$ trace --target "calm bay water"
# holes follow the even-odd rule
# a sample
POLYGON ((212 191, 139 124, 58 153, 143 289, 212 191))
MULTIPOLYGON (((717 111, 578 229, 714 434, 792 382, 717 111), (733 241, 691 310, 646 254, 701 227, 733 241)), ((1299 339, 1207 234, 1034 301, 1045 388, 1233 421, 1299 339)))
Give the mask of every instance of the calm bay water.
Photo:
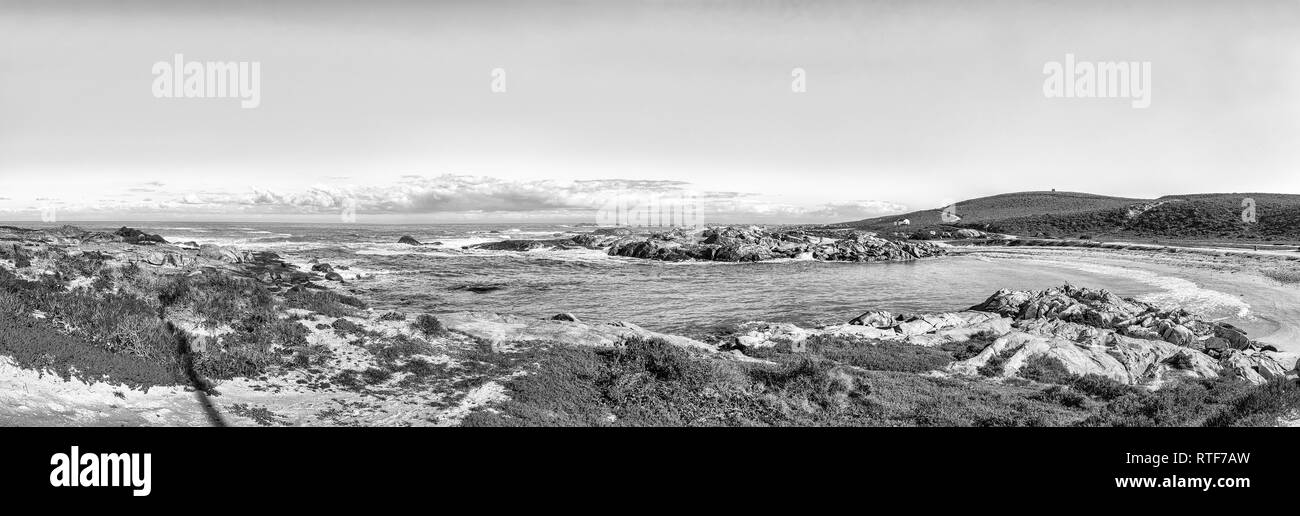
MULTIPOLYGON (((514 238, 547 238, 592 230, 560 225, 435 225, 403 226, 258 224, 135 223, 131 226, 161 235, 173 242, 217 243, 245 249, 274 251, 305 269, 313 259, 345 267, 346 288, 372 301, 376 308, 436 313, 471 310, 544 317, 567 311, 585 320, 633 322, 650 329, 694 335, 716 327, 756 320, 793 322, 806 325, 841 323, 871 308, 898 311, 953 311, 973 306, 1001 288, 1040 289, 1070 283, 1160 303, 1188 307, 1213 318, 1233 319, 1245 314, 1246 305, 1233 296, 1202 288, 1184 279, 1120 267, 1075 262, 1067 259, 1033 258, 992 251, 905 263, 856 264, 791 261, 749 264, 709 263, 665 263, 609 256, 594 250, 511 252, 464 250, 461 246, 514 238), (395 243, 403 235, 443 244, 414 247, 395 243)), ((94 229, 114 229, 120 225, 103 225, 94 229)))

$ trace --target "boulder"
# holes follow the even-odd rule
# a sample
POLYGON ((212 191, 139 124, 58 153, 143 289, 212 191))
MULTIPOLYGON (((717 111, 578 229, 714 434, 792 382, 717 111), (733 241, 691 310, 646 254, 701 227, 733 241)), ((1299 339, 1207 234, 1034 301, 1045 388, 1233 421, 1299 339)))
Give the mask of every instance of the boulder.
POLYGON ((335 272, 335 268, 331 265, 327 263, 317 263, 312 266, 311 269, 313 272, 317 272, 327 274, 335 272))
POLYGON ((399 244, 405 244, 415 246, 423 245, 419 241, 410 236, 401 236, 398 241, 399 244))
POLYGON ((888 328, 896 325, 893 315, 886 311, 874 310, 865 313, 849 321, 850 325, 861 325, 870 326, 878 328, 888 328))
POLYGON ((340 274, 336 272, 331 271, 326 273, 325 277, 327 281, 334 281, 344 283, 344 278, 340 274))
POLYGON ((772 347, 783 344, 789 345, 797 349, 814 333, 791 323, 774 323, 753 322, 742 325, 733 336, 735 345, 747 348, 753 348, 772 347))
POLYGON ((469 247, 473 249, 500 251, 509 251, 524 252, 542 248, 550 248, 555 246, 548 241, 538 240, 530 240, 522 239, 520 240, 508 240, 474 245, 469 247))
POLYGON ((1095 290, 1068 285, 1039 291, 1023 291, 1001 290, 971 309, 996 313, 1020 320, 1049 319, 1078 323, 1098 328, 1114 330, 1120 334, 1143 339, 1157 339, 1192 348, 1211 347, 1218 343, 1206 343, 1209 338, 1216 337, 1226 340, 1235 348, 1244 349, 1250 345, 1244 332, 1228 324, 1202 320, 1181 309, 1163 309, 1157 306, 1132 299, 1121 298, 1105 290, 1095 290))
POLYGON ((160 243, 167 243, 167 241, 160 236, 155 234, 149 234, 134 228, 122 227, 113 234, 121 238, 123 242, 130 244, 135 244, 148 245, 160 243))
POLYGON ((1126 384, 1159 386, 1169 379, 1181 377, 1198 378, 1215 378, 1223 368, 1210 357, 1166 342, 1137 339, 1109 332, 1107 343, 1102 345, 1083 344, 1057 337, 1034 334, 1016 330, 1001 337, 974 357, 948 365, 947 371, 957 374, 980 376, 991 373, 1003 378, 1014 376, 1031 360, 1044 358, 1056 360, 1072 375, 1097 374, 1126 384), (999 361, 1001 366, 990 371, 988 367, 993 360, 999 361))
POLYGON ((200 245, 198 256, 205 259, 235 263, 242 263, 247 261, 244 256, 232 248, 211 244, 200 245))
POLYGON ((1221 323, 1214 327, 1214 336, 1226 340, 1231 348, 1236 349, 1245 349, 1250 346, 1250 341, 1245 332, 1229 324, 1221 323))
POLYGON ((551 317, 551 320, 559 321, 576 322, 581 322, 576 316, 570 313, 561 313, 551 317))

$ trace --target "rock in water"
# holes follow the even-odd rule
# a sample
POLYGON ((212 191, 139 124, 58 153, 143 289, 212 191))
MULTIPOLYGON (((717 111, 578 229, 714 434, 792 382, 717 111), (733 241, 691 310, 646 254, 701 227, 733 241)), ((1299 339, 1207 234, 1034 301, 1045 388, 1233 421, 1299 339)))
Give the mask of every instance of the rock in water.
POLYGON ((344 278, 340 274, 336 272, 331 271, 326 274, 326 280, 331 281, 336 281, 344 284, 344 278))
POLYGON ((327 263, 319 263, 312 266, 311 270, 314 272, 318 272, 327 274, 335 272, 335 270, 333 266, 327 263))
POLYGON ((167 243, 167 241, 160 236, 155 234, 148 234, 134 228, 122 227, 113 234, 121 238, 125 242, 131 244, 144 244, 167 243))
POLYGON ((573 322, 580 322, 580 320, 574 315, 570 313, 563 313, 555 315, 550 320, 573 322))
POLYGON ((613 243, 609 251, 610 255, 669 261, 698 260, 736 262, 750 262, 780 259, 811 258, 824 261, 874 262, 881 261, 907 261, 946 254, 942 247, 926 242, 903 242, 880 238, 872 234, 839 232, 825 236, 799 230, 768 229, 754 226, 712 228, 695 235, 679 231, 655 234, 644 240, 621 240, 613 243))
POLYGON ((418 246, 423 245, 418 241, 410 236, 402 236, 398 241, 399 244, 405 244, 414 246, 418 246))

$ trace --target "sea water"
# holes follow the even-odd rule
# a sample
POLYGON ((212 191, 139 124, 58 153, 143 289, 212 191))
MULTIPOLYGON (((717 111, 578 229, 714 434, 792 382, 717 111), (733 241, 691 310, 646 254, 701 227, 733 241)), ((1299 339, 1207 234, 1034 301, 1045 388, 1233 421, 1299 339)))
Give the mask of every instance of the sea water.
POLYGON ((1249 304, 1234 295, 1205 288, 1176 275, 1117 264, 1103 264, 1058 257, 989 250, 903 263, 832 263, 807 260, 786 260, 759 263, 663 262, 610 256, 599 250, 482 251, 462 248, 479 243, 513 239, 555 238, 588 232, 594 228, 552 224, 416 225, 209 223, 138 223, 87 223, 83 228, 110 231, 123 224, 161 235, 172 243, 226 244, 244 250, 268 250, 305 269, 316 261, 333 264, 347 281, 343 288, 370 301, 376 309, 427 313, 481 311, 547 318, 563 311, 591 321, 629 321, 653 330, 694 335, 748 321, 792 322, 809 326, 842 323, 872 308, 897 312, 961 310, 981 302, 1000 289, 1042 289, 1070 283, 1169 306, 1184 307, 1210 319, 1238 321, 1253 319, 1249 304), (408 235, 428 245, 416 246, 395 243, 408 235))

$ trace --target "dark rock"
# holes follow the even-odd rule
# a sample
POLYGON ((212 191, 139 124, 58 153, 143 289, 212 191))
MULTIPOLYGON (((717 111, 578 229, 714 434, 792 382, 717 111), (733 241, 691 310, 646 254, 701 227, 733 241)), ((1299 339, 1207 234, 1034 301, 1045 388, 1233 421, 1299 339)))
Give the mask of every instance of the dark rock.
POLYGON ((167 243, 167 241, 160 236, 155 234, 148 234, 134 228, 122 227, 113 234, 121 238, 125 242, 131 244, 142 244, 147 245, 161 243, 167 243))
POLYGON ((480 294, 503 290, 507 287, 505 285, 497 284, 467 284, 453 287, 449 290, 458 291, 466 291, 480 294))
POLYGON ((404 244, 416 246, 423 245, 418 241, 410 236, 402 236, 398 241, 399 244, 404 244))
POLYGON ((535 249, 555 247, 554 241, 532 240, 520 239, 522 240, 510 240, 480 244, 469 246, 474 249, 501 251, 514 251, 523 252, 530 251, 535 249))
POLYGON ((1214 336, 1222 338, 1228 341, 1231 348, 1241 350, 1249 348, 1250 341, 1245 332, 1229 324, 1221 323, 1214 327, 1214 336))
POLYGON ((326 280, 331 281, 336 281, 342 283, 344 282, 344 278, 336 272, 330 271, 325 276, 326 280))
POLYGON ((555 315, 550 320, 573 322, 580 322, 580 320, 574 315, 570 313, 563 313, 555 315))
POLYGON ((327 273, 325 274, 332 273, 335 271, 334 267, 327 263, 318 263, 313 265, 311 269, 314 272, 327 273))

